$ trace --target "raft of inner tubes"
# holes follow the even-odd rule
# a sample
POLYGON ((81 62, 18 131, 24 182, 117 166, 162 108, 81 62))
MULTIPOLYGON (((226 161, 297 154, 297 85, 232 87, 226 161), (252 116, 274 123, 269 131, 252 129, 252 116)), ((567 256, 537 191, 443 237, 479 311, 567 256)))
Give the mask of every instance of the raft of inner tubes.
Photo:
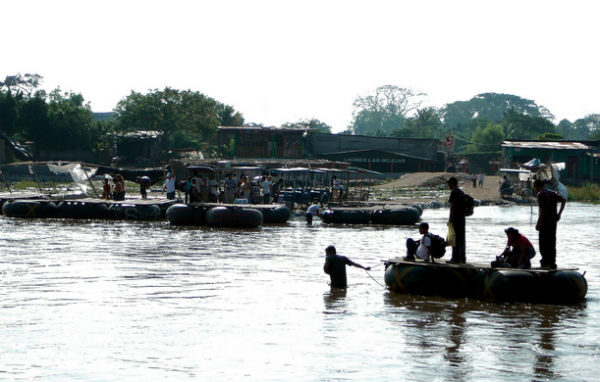
POLYGON ((2 211, 4 215, 8 217, 29 218, 46 218, 55 217, 57 213, 57 208, 56 204, 50 201, 46 200, 8 200, 2 207, 2 211))
POLYGON ((124 204, 113 204, 108 208, 107 217, 111 219, 128 220, 158 220, 161 216, 161 209, 156 205, 139 205, 123 203, 124 204))
POLYGON ((225 227, 231 227, 248 228, 257 227, 263 223, 284 223, 288 221, 291 216, 291 212, 286 206, 282 205, 275 207, 264 208, 260 206, 254 206, 255 208, 244 206, 226 206, 174 204, 166 211, 166 217, 169 222, 174 225, 209 225, 225 227))
POLYGON ((109 209, 107 205, 102 203, 89 203, 74 201, 65 201, 58 204, 57 213, 57 217, 62 218, 85 219, 102 219, 106 217, 109 209))
POLYGON ((480 270, 476 268, 422 265, 400 263, 387 265, 384 278, 386 285, 391 291, 403 294, 434 295, 460 298, 465 297, 490 299, 503 302, 518 302, 560 304, 573 304, 583 300, 587 293, 588 285, 584 275, 572 270, 564 270, 541 272, 535 272, 528 270, 521 270, 496 268, 480 270))
POLYGON ((359 208, 333 208, 325 210, 321 215, 321 218, 324 223, 343 224, 367 224, 370 222, 374 224, 399 225, 411 225, 417 223, 423 211, 420 206, 412 206, 408 207, 399 207, 376 209, 367 208, 363 209, 359 208))

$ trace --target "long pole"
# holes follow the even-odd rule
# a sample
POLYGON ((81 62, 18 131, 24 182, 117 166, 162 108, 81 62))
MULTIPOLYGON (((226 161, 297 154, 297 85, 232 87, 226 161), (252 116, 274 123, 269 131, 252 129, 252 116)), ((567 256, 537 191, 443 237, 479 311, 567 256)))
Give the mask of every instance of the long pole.
POLYGON ((39 189, 41 195, 43 193, 39 181, 37 174, 35 170, 34 165, 29 165, 35 177, 36 181, 38 185, 38 189, 39 189))
POLYGON ((1 175, 4 182, 7 188, 12 195, 12 192, 8 183, 1 170, 0 171, 0 175, 1 175))
POLYGON ((84 168, 80 161, 80 165, 82 169, 86 176, 86 177, 92 188, 97 199, 99 196, 92 182, 91 181, 87 172, 84 168))

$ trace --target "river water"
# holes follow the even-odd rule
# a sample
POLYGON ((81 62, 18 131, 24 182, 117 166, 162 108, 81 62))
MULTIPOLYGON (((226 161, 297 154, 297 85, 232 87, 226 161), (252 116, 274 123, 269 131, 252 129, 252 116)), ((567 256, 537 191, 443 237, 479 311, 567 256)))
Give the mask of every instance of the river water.
MULTIPOLYGON (((0 307, 0 380, 54 381, 65 380, 110 381, 197 380, 210 381, 247 380, 266 381, 418 381, 545 380, 590 381, 600 379, 600 308, 599 300, 600 260, 597 247, 600 207, 569 203, 559 224, 558 265, 584 270, 590 286, 586 301, 574 306, 507 304, 478 300, 396 295, 384 290, 382 259, 404 255, 405 238, 419 235, 414 227, 306 225, 301 219, 251 230, 174 227, 165 222, 25 220, 0 217, 0 307), (349 288, 345 291, 331 290, 323 273, 324 247, 334 243, 340 253, 372 269, 369 273, 357 268, 348 268, 349 288)), ((490 261, 505 247, 504 227, 515 226, 538 247, 535 228, 536 212, 529 207, 478 207, 467 222, 467 256, 470 261, 490 261)), ((448 209, 425 210, 422 219, 430 223, 432 233, 445 234, 448 209)))

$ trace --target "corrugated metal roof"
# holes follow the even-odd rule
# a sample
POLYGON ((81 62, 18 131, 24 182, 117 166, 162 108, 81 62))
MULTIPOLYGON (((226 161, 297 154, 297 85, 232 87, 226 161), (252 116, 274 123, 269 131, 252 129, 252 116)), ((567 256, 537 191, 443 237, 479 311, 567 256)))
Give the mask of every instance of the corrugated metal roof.
POLYGON ((591 150, 594 148, 583 144, 579 142, 565 141, 503 141, 502 146, 505 147, 519 148, 534 149, 542 149, 565 150, 591 150))

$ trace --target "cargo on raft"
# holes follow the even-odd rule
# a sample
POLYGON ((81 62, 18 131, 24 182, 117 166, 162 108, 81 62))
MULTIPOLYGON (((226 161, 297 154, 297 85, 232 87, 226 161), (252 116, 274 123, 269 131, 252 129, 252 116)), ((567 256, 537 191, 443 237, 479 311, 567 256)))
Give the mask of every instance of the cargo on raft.
POLYGON ((439 263, 432 263, 421 261, 405 261, 401 259, 385 260, 385 284, 391 291, 403 294, 436 295, 444 297, 465 298, 463 297, 491 299, 502 302, 546 303, 551 304, 573 304, 583 300, 587 294, 588 286, 587 281, 584 276, 575 269, 559 269, 555 270, 527 269, 493 268, 486 264, 480 263, 455 264, 439 263))

